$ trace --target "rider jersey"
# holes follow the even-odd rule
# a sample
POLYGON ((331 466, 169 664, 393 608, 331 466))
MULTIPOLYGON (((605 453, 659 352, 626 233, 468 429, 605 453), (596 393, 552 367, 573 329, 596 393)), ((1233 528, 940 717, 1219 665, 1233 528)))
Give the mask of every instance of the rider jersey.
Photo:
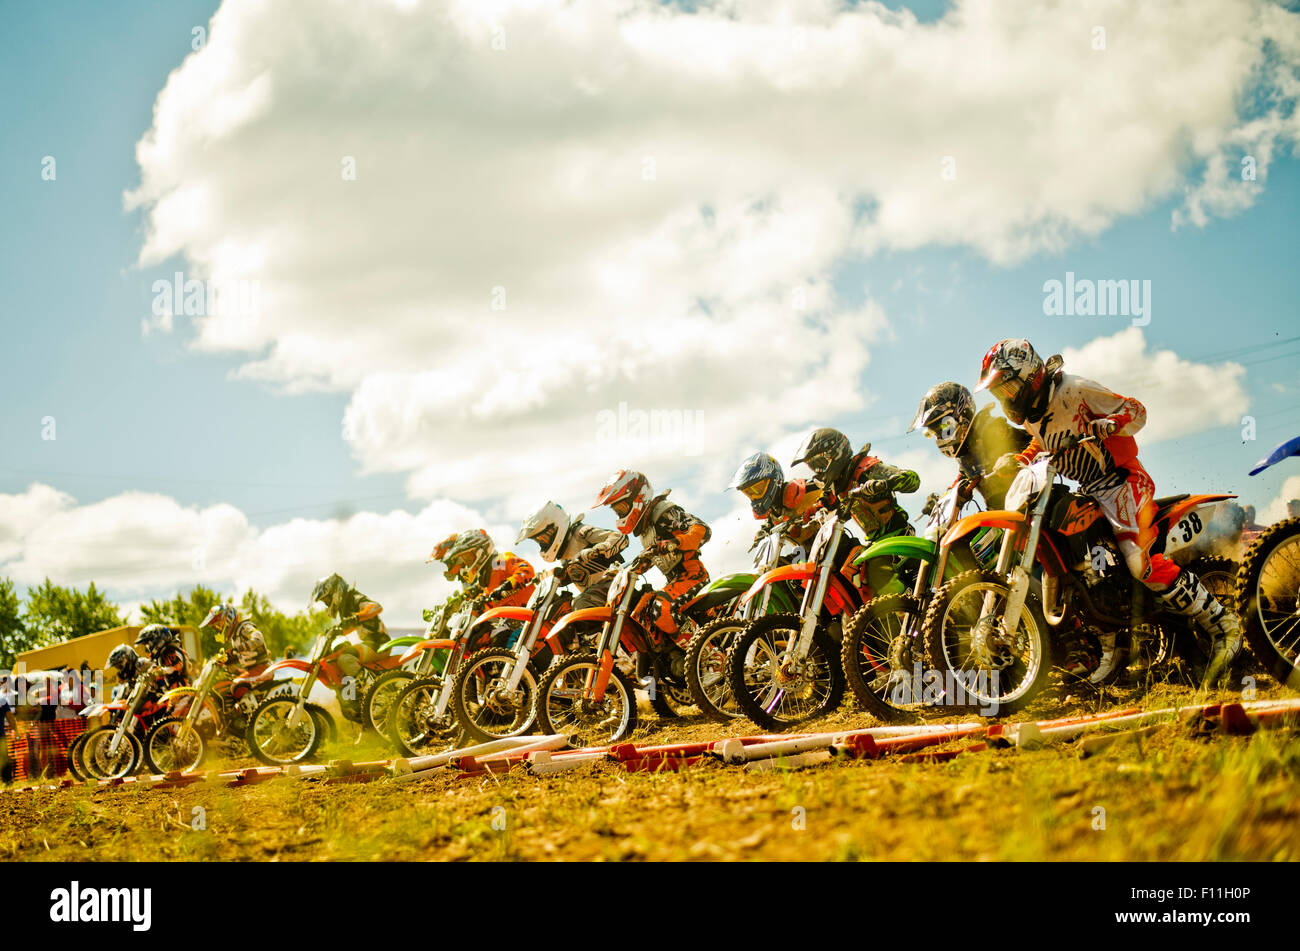
POLYGON ((475 592, 486 592, 484 599, 485 607, 520 606, 526 604, 534 589, 535 571, 529 562, 508 551, 495 557, 489 565, 484 566, 483 575, 487 575, 483 583, 475 588, 475 592))
POLYGON ((252 668, 269 662, 269 653, 262 634, 251 620, 242 620, 235 627, 229 637, 229 646, 228 657, 231 662, 228 666, 246 671, 252 668))
POLYGON ((676 543, 678 550, 651 555, 652 564, 671 582, 681 572, 694 570, 695 564, 683 568, 683 561, 699 562, 699 548, 711 538, 711 530, 707 524, 678 505, 667 501, 665 492, 652 501, 641 520, 641 529, 636 533, 644 549, 651 551, 659 541, 671 541, 676 543))
POLYGON ((628 546, 628 537, 620 532, 583 524, 580 515, 571 523, 557 557, 563 564, 566 577, 580 592, 605 578, 614 560, 628 546))
POLYGON ((786 482, 779 497, 766 517, 755 514, 755 519, 765 519, 765 526, 788 522, 790 526, 786 536, 796 545, 806 545, 816 533, 818 526, 810 517, 820 508, 822 488, 812 480, 797 479, 786 482))
POLYGON ((1119 426, 1114 434, 1103 441, 1093 441, 1079 445, 1055 457, 1055 466, 1060 474, 1079 483, 1084 494, 1114 488, 1125 481, 1128 474, 1124 467, 1136 460, 1137 446, 1133 436, 1145 424, 1146 410, 1136 399, 1121 396, 1089 379, 1065 373, 1054 384, 1044 415, 1035 422, 1026 421, 1025 428, 1033 438, 1019 458, 1027 465, 1040 451, 1057 449, 1067 437, 1085 433, 1091 421, 1105 417, 1113 419, 1119 426))
POLYGON ((993 408, 990 404, 979 410, 972 421, 971 429, 957 457, 962 477, 975 485, 990 509, 1003 509, 1005 496, 1017 471, 1016 454, 1025 450, 1031 438, 1024 430, 1013 427, 1005 419, 993 415, 993 408))
POLYGON ((910 493, 916 491, 920 483, 919 477, 915 472, 888 465, 863 451, 854 457, 849 466, 849 475, 841 489, 843 494, 856 487, 878 480, 887 484, 888 489, 878 496, 870 498, 856 497, 848 503, 848 513, 864 533, 864 541, 910 528, 908 515, 893 496, 897 492, 910 493))

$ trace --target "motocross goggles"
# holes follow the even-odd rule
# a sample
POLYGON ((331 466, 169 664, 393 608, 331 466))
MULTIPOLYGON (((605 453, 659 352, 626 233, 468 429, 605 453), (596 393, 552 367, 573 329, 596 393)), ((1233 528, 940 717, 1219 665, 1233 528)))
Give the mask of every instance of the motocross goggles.
POLYGON ((556 525, 545 525, 539 532, 532 536, 542 550, 546 551, 553 543, 557 534, 556 525))
POLYGON ((756 501, 762 498, 767 491, 771 483, 771 478, 756 481, 740 487, 740 491, 748 498, 756 501))

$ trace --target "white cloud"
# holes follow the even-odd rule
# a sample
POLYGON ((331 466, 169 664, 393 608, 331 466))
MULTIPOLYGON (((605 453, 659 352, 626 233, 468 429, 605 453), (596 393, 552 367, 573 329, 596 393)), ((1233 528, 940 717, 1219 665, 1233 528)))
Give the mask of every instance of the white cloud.
POLYGON ((1257 521, 1263 525, 1269 525, 1289 517, 1288 502, 1300 499, 1300 476, 1293 475, 1287 477, 1282 486, 1277 497, 1270 502, 1257 516, 1257 521))
POLYGON ((1064 349, 1065 370, 1094 380, 1118 393, 1138 399, 1147 408, 1147 422, 1138 435, 1139 444, 1146 445, 1221 425, 1237 424, 1249 407, 1249 398, 1244 388, 1245 367, 1233 362, 1211 364, 1189 361, 1168 350, 1148 350, 1144 333, 1134 326, 1107 337, 1098 337, 1079 349, 1064 349))
POLYGON ((683 446, 646 450, 595 442, 596 413, 630 409, 703 412, 708 446, 722 454, 866 404, 860 384, 885 318, 873 304, 847 314, 828 277, 845 257, 934 244, 965 245, 997 263, 1060 247, 1184 189, 1193 222, 1243 206, 1259 185, 1226 180, 1227 158, 1253 148, 1260 182, 1277 147, 1296 136, 1292 70, 1300 58, 1300 17, 1249 0, 1143 5, 1115 2, 1023 5, 967 0, 932 25, 876 4, 726 2, 691 13, 647 0, 409 3, 228 0, 213 18, 208 44, 170 75, 137 153, 143 176, 127 203, 146 212, 145 265, 177 255, 213 281, 259 281, 260 312, 196 318, 197 347, 247 355, 241 374, 298 389, 327 386, 351 392, 347 431, 364 470, 406 472, 413 495, 529 504, 544 477, 549 494, 583 498, 614 464, 646 465, 672 480, 700 464, 683 446), (1279 94, 1261 114, 1242 115, 1239 95, 1255 84, 1279 94), (1093 50, 1093 25, 1106 24, 1106 50, 1093 50), (954 158, 955 180, 940 176, 943 157, 954 158))
POLYGON ((449 590, 440 566, 423 564, 434 544, 451 532, 484 525, 503 551, 513 546, 515 526, 486 524, 475 511, 447 501, 432 502, 419 512, 360 513, 345 519, 296 519, 261 530, 250 525, 244 514, 232 506, 186 507, 165 496, 130 491, 89 505, 78 505, 73 497, 35 483, 23 493, 0 495, 0 571, 22 585, 38 585, 47 575, 60 584, 83 587, 92 581, 128 605, 203 583, 231 595, 253 587, 283 609, 293 612, 307 606, 313 582, 336 570, 385 606, 385 618, 390 625, 419 625, 421 610, 437 602, 449 590))

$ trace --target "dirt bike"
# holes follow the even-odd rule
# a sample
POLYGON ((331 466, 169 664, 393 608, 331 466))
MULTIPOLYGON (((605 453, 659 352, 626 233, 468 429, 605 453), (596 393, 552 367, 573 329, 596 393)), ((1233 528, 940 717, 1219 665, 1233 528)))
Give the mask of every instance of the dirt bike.
MULTIPOLYGON (((761 597, 739 602, 736 610, 728 615, 710 621, 698 630, 687 644, 685 666, 687 687, 697 708, 708 718, 723 721, 740 716, 741 712, 731 693, 726 667, 731 645, 751 619, 771 612, 789 613, 795 610, 797 598, 788 580, 763 586, 761 597)), ((753 573, 733 573, 710 583, 705 593, 727 590, 739 595, 753 586, 757 579, 783 564, 782 551, 790 526, 783 522, 764 529, 756 538, 750 550, 755 552, 753 573)))
POLYGON ((116 779, 135 773, 143 761, 143 745, 141 739, 154 719, 169 712, 156 693, 156 683, 159 673, 150 661, 142 659, 136 676, 122 697, 84 708, 80 715, 91 718, 107 714, 114 719, 109 723, 87 731, 75 746, 76 764, 74 775, 79 771, 84 777, 96 779, 116 779))
MULTIPOLYGON (((1251 651, 1275 679, 1294 689, 1300 689, 1300 517, 1291 517, 1271 525, 1256 537, 1244 555, 1234 585, 1236 605, 1241 614, 1246 642, 1251 651)), ((1252 476, 1292 456, 1300 455, 1300 436, 1280 445, 1249 471, 1252 476)))
POLYGON ((469 735, 459 722, 452 704, 453 691, 460 668, 466 658, 483 648, 489 647, 495 631, 494 625, 476 625, 475 601, 466 600, 447 618, 445 638, 423 642, 425 650, 447 652, 442 671, 410 681, 390 707, 387 725, 387 736, 405 757, 436 753, 463 745, 469 735))
POLYGON ((335 648, 336 642, 370 618, 358 615, 345 619, 318 636, 309 657, 284 659, 268 667, 263 676, 270 677, 282 669, 302 674, 293 693, 269 696, 260 703, 249 718, 245 739, 251 754, 267 765, 278 766, 304 762, 313 758, 327 739, 336 736, 335 720, 328 711, 307 699, 317 681, 334 691, 344 717, 365 727, 361 699, 372 680, 401 664, 398 657, 368 651, 360 656, 358 673, 349 676, 341 665, 345 656, 357 654, 356 646, 348 642, 335 648))
POLYGON ((837 504, 818 513, 820 525, 805 562, 778 567, 762 575, 743 597, 746 601, 758 596, 763 588, 780 581, 803 582, 804 591, 797 613, 770 613, 751 620, 732 646, 727 675, 732 693, 741 713, 766 730, 782 730, 835 709, 841 701, 845 684, 837 639, 842 622, 863 606, 863 596, 840 572, 855 542, 847 529, 848 517, 845 506, 856 494, 851 491, 837 504))
POLYGON ((160 774, 175 770, 184 772, 199 769, 213 743, 220 744, 227 756, 241 756, 247 753, 245 738, 250 716, 267 696, 293 694, 293 684, 274 681, 267 670, 251 675, 221 679, 228 656, 222 649, 206 661, 194 685, 178 687, 164 694, 161 701, 168 709, 170 715, 153 723, 144 737, 144 757, 151 770, 160 774))
POLYGON ((552 630, 546 641, 556 642, 579 626, 601 624, 592 650, 583 650, 556 660, 544 674, 538 686, 535 708, 536 727, 543 732, 575 735, 580 746, 612 743, 627 738, 637 725, 636 682, 617 662, 616 652, 635 658, 639 667, 644 668, 651 705, 661 718, 677 717, 675 705, 690 705, 685 679, 685 660, 688 641, 713 615, 727 610, 737 597, 731 588, 701 594, 680 608, 685 622, 674 636, 667 635, 642 614, 649 608, 645 597, 653 590, 640 579, 652 566, 652 552, 643 551, 615 574, 604 606, 569 612, 552 630))
POLYGON ((460 608, 464 598, 463 592, 455 592, 440 606, 424 613, 428 627, 422 636, 410 635, 389 640, 378 649, 380 654, 390 654, 395 650, 404 649, 397 659, 398 667, 386 671, 373 679, 365 694, 362 704, 364 723, 384 737, 389 737, 389 716, 392 706, 411 683, 443 672, 448 655, 446 631, 448 619, 460 608))
MULTIPOLYGON (((1127 632, 1146 622, 1187 628, 1187 619, 1163 610, 1150 590, 1134 581, 1098 502, 1059 483, 1055 458, 1077 446, 1096 441, 1093 435, 1067 437, 1053 452, 1045 452, 1018 473, 1006 495, 1006 510, 984 512, 961 519, 943 538, 949 547, 979 528, 1005 529, 996 567, 968 571, 945 583, 930 604, 923 627, 929 661, 946 676, 955 705, 976 707, 981 714, 999 716, 1024 708, 1043 687, 1052 663, 1048 628, 1058 628, 1076 613, 1082 622, 1100 631, 1127 632), (1041 602, 1030 593, 1031 576, 1036 565, 1042 571, 1041 602)), ((1208 523, 1195 510, 1233 496, 1218 494, 1157 498, 1152 551, 1170 557, 1192 544, 1208 523)))
POLYGON ((534 704, 539 679, 555 658, 565 656, 565 649, 560 640, 548 641, 547 636, 558 619, 571 611, 572 599, 565 594, 559 575, 551 570, 536 587, 526 607, 497 607, 484 612, 471 627, 471 642, 483 640, 482 634, 501 622, 510 622, 515 638, 512 645, 504 644, 501 635, 488 635, 495 645, 477 650, 458 664, 451 694, 452 714, 470 741, 483 742, 528 733, 534 725, 534 704))
POLYGON ((876 541, 853 560, 859 566, 884 558, 916 562, 915 576, 909 591, 898 579, 884 586, 846 622, 841 647, 841 662, 847 683, 861 707, 881 719, 890 721, 914 719, 919 708, 941 699, 932 675, 921 673, 925 657, 922 621, 929 601, 943 583, 982 562, 992 563, 995 533, 986 528, 954 552, 940 540, 957 521, 970 496, 961 481, 950 487, 942 496, 932 496, 922 513, 929 521, 921 536, 895 535, 876 541))

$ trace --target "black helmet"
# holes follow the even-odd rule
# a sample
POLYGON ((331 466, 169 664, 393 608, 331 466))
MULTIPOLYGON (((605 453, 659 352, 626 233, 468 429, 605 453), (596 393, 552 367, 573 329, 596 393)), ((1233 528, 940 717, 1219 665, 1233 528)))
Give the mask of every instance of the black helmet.
POLYGON ((139 656, 132 647, 126 644, 120 644, 113 649, 108 656, 106 666, 113 669, 117 672, 118 682, 125 683, 134 678, 140 662, 139 656))
POLYGON ((148 625, 141 629, 134 644, 143 648, 152 657, 156 658, 169 648, 179 647, 181 643, 181 631, 177 628, 157 623, 148 625))
POLYGON ((845 472, 853 456, 850 439, 837 429, 822 427, 811 431, 800 445, 791 464, 805 463, 812 469, 820 482, 834 488, 845 472))
POLYGON ((946 456, 955 457, 960 451, 970 432, 975 414, 973 394, 964 386, 951 381, 938 384, 929 390, 920 403, 916 416, 908 430, 909 433, 920 427, 924 427, 929 435, 933 435, 940 451, 946 456))

